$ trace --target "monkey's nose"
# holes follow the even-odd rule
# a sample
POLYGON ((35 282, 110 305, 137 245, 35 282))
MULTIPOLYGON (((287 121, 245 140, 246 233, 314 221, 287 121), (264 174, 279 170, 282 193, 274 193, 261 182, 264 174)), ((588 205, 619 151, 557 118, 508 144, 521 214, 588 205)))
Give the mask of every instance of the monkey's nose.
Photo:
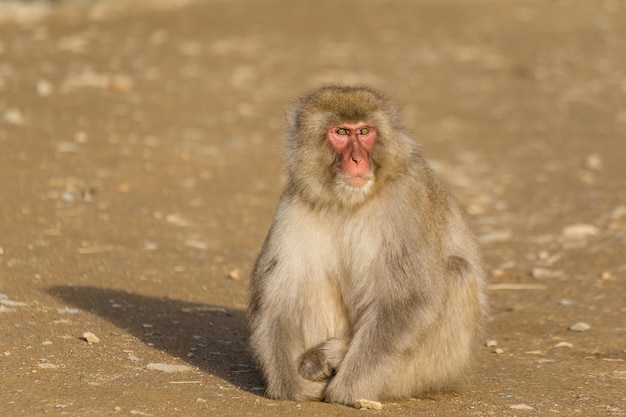
POLYGON ((358 164, 362 162, 365 158, 362 151, 358 149, 353 149, 351 153, 350 151, 350 157, 351 161, 358 165, 358 164))

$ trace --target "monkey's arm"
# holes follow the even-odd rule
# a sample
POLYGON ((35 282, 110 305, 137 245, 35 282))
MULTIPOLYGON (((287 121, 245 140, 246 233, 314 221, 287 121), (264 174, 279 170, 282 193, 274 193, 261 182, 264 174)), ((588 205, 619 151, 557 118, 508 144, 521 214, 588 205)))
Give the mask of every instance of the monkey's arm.
MULTIPOLYGON (((386 266, 383 260, 371 272, 376 275, 365 278, 373 283, 360 304, 360 316, 354 326, 349 348, 336 374, 330 382, 325 392, 325 400, 350 405, 362 398, 373 400, 407 397, 406 387, 415 386, 416 382, 412 378, 413 372, 408 369, 416 366, 415 360, 418 356, 417 352, 430 333, 435 328, 444 308, 447 283, 445 279, 434 280, 429 277, 441 277, 446 275, 434 270, 426 271, 413 264, 386 266), (399 385, 402 389, 396 390, 399 385)), ((382 258, 390 258, 383 254, 382 258)))
POLYGON ((306 349, 315 346, 336 334, 337 319, 333 313, 336 309, 336 299, 328 287, 327 281, 331 246, 327 231, 300 206, 296 204, 286 195, 282 200, 267 238, 251 274, 251 298, 248 316, 250 348, 261 368, 266 384, 267 395, 274 398, 297 400, 320 400, 327 382, 322 379, 314 380, 303 378, 300 371, 306 349))
POLYGON ((284 297, 291 292, 280 293, 272 289, 280 286, 276 283, 281 281, 285 273, 278 268, 275 261, 262 253, 252 274, 253 290, 253 295, 248 313, 249 340, 252 353, 260 366, 266 385, 266 392, 269 397, 299 401, 306 400, 320 400, 326 383, 322 381, 310 381, 301 376, 296 365, 304 348, 304 341, 302 332, 299 325, 300 319, 297 309, 289 307, 297 303, 284 297))

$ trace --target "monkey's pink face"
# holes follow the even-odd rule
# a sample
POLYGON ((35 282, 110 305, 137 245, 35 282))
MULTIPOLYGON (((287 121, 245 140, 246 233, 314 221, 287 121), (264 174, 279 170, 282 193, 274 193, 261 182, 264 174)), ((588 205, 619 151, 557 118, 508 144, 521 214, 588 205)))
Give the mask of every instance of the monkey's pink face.
POLYGON ((376 142, 377 134, 376 129, 364 123, 358 123, 356 124, 342 124, 338 126, 330 127, 327 132, 327 138, 329 142, 339 155, 340 167, 342 180, 349 186, 359 188, 365 186, 372 178, 372 169, 370 157, 370 152, 376 142))

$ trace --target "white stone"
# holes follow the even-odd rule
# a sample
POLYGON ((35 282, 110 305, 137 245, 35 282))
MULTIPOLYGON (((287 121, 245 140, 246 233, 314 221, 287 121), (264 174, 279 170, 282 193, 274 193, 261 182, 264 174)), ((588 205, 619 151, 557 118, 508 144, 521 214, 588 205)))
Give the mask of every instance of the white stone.
POLYGON ((553 270, 546 268, 538 267, 531 269, 530 274, 531 276, 538 279, 542 279, 557 278, 562 276, 563 272, 561 271, 553 270))
POLYGON ((570 240, 580 240, 595 236, 599 233, 599 229, 595 226, 590 224, 575 224, 567 226, 563 229, 563 238, 570 240))
POLYGON ((578 322, 569 326, 568 330, 578 332, 584 332, 590 330, 591 326, 587 323, 583 322, 578 322))
POLYGON ((146 365, 146 369, 160 371, 168 373, 181 372, 188 372, 193 370, 192 366, 182 365, 173 365, 162 363, 150 363, 146 365))
POLYGON ((514 405, 510 405, 509 408, 517 410, 533 410, 534 408, 526 404, 516 404, 514 405))

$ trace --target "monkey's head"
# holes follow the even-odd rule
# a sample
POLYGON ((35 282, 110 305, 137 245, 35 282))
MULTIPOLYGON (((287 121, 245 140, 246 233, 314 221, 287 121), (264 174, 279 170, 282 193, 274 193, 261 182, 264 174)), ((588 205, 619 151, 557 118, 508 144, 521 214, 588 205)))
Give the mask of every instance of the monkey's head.
POLYGON ((362 204, 386 182, 406 173, 408 161, 415 150, 415 144, 406 133, 399 120, 397 107, 385 96, 367 87, 326 86, 314 91, 296 101, 288 113, 290 131, 285 142, 286 163, 291 189, 311 204, 324 207, 354 207, 362 204))

